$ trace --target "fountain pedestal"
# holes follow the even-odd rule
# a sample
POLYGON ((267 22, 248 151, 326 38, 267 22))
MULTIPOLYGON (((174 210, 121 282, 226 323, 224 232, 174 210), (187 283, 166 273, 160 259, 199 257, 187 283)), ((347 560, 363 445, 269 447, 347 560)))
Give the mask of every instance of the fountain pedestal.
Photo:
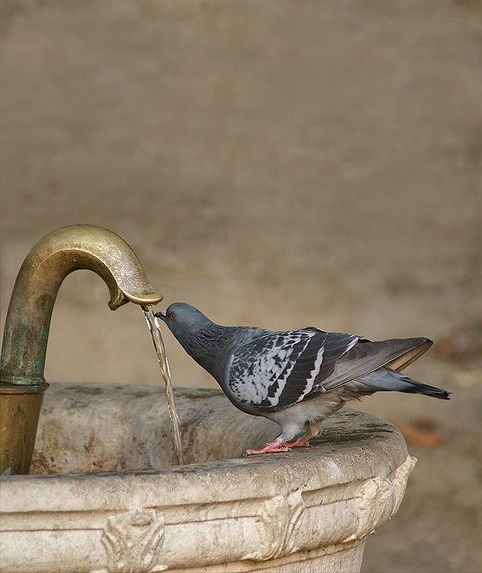
POLYGON ((346 410, 326 421, 322 435, 312 448, 246 459, 236 457, 247 447, 256 447, 277 433, 277 427, 267 420, 250 417, 236 410, 220 392, 211 390, 177 390, 176 401, 181 418, 186 467, 171 467, 175 459, 165 398, 162 386, 54 383, 45 397, 30 476, 2 476, 0 503, 0 572, 81 572, 140 573, 174 571, 230 573, 252 571, 292 573, 357 573, 360 569, 364 544, 369 535, 397 512, 415 459, 408 455, 405 442, 397 429, 368 415, 346 410))

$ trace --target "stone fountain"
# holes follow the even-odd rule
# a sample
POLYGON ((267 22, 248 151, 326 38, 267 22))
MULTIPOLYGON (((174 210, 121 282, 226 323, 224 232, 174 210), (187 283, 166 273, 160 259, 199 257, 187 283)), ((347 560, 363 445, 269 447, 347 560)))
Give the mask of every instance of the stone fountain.
POLYGON ((175 393, 182 426, 185 467, 176 466, 169 418, 163 388, 159 385, 54 383, 41 401, 47 386, 43 373, 50 318, 57 291, 65 275, 78 268, 88 268, 98 273, 109 286, 112 310, 129 301, 143 305, 156 303, 161 299, 151 287, 136 256, 122 239, 109 231, 97 227, 80 225, 61 229, 47 236, 31 250, 18 275, 6 321, 0 375, 0 572, 74 572, 145 573, 159 571, 219 572, 230 573, 250 571, 358 573, 366 539, 398 510, 414 462, 398 429, 370 416, 345 409, 327 421, 322 435, 310 449, 246 459, 238 458, 243 449, 261 444, 277 432, 271 422, 241 414, 217 390, 181 389, 175 393))

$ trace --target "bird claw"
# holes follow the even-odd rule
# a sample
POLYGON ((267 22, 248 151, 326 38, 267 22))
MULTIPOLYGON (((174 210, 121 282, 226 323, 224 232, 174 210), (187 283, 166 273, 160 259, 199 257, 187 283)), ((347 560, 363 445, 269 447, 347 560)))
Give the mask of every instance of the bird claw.
POLYGON ((244 457, 271 453, 290 452, 292 448, 301 447, 311 447, 310 441, 307 439, 301 439, 296 441, 286 442, 269 442, 261 448, 253 449, 249 449, 244 453, 244 457))
POLYGON ((257 455, 272 453, 288 452, 292 450, 285 442, 279 443, 273 442, 269 442, 261 448, 251 449, 246 450, 244 457, 247 457, 257 455))

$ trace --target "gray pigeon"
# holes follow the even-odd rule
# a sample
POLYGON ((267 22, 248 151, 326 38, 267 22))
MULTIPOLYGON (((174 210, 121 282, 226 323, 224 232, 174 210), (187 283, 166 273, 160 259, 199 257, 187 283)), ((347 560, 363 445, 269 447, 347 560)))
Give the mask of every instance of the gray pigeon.
POLYGON ((393 339, 373 342, 353 334, 326 332, 313 327, 284 331, 273 331, 247 326, 222 326, 214 323, 196 308, 184 303, 175 303, 169 306, 165 314, 156 314, 168 327, 189 355, 215 378, 228 398, 237 408, 249 414, 263 416, 277 423, 283 431, 275 440, 258 449, 247 450, 247 455, 289 451, 294 447, 308 447, 311 439, 320 434, 323 419, 337 411, 346 401, 379 391, 394 391, 423 394, 441 399, 449 399, 450 392, 415 381, 399 372, 426 351, 433 343, 426 338, 393 339))

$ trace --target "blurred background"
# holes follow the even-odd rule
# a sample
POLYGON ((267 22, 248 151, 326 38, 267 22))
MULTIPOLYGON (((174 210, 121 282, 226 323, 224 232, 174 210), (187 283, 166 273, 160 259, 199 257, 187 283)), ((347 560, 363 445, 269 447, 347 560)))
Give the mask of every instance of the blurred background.
MULTIPOLYGON (((103 225, 117 232, 134 247, 153 285, 164 294, 166 304, 180 299, 196 305, 217 322, 283 328, 311 325, 375 338, 429 335, 438 344, 410 369, 411 376, 454 391, 452 402, 443 402, 420 396, 381 395, 355 405, 401 427, 418 464, 398 516, 368 541, 363 573, 481 573, 482 443, 482 4, 476 0, 380 0, 329 2, 283 0, 227 1, 87 0, 83 2, 44 0, 0 0, 0 113, 1 235, 0 284, 2 325, 16 273, 33 242, 57 227, 80 222, 103 225)), ((61 289, 52 320, 46 372, 47 380, 159 383, 159 374, 142 313, 132 304, 111 313, 105 284, 89 272, 71 274, 61 289)), ((214 386, 214 381, 165 336, 176 386, 214 386)))

